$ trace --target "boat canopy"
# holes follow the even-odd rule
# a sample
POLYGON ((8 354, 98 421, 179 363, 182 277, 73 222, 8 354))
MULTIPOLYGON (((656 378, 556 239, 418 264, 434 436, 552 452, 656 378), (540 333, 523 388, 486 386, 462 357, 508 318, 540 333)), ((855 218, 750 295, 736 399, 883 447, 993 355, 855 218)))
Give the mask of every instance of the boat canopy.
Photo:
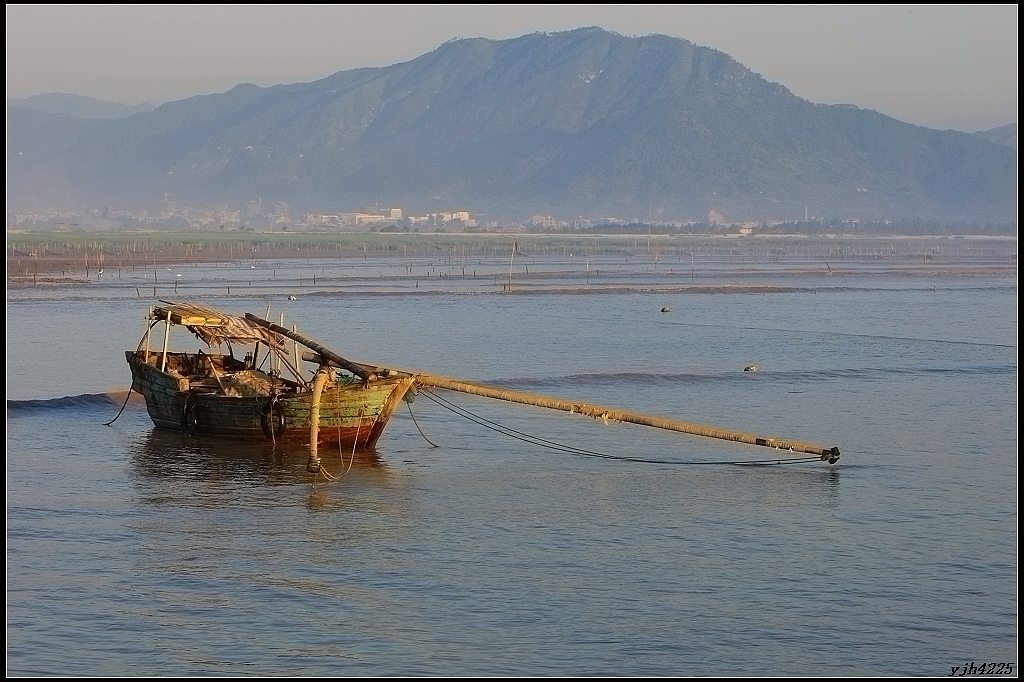
POLYGON ((207 306, 191 303, 173 303, 162 301, 165 305, 153 308, 152 319, 184 326, 209 346, 217 346, 224 342, 246 344, 259 342, 283 351, 286 347, 285 337, 270 329, 255 324, 240 316, 227 314, 207 306))

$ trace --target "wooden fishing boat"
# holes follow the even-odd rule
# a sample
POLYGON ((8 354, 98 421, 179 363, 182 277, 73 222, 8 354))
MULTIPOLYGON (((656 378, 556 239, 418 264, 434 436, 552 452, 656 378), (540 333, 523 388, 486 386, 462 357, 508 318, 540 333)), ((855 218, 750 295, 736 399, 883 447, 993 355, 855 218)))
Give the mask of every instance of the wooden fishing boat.
POLYGON ((155 426, 197 435, 209 435, 286 444, 332 444, 351 449, 373 448, 395 409, 413 386, 414 378, 409 374, 339 362, 331 366, 324 355, 311 380, 305 379, 299 367, 297 347, 289 348, 287 337, 267 327, 201 305, 177 303, 154 308, 149 315, 151 322, 138 348, 125 354, 132 373, 132 388, 143 396, 155 426), (170 335, 174 327, 185 327, 211 347, 227 345, 227 352, 183 352, 170 350, 170 335), (165 325, 161 348, 153 349, 151 330, 161 322, 165 325), (242 359, 235 357, 233 348, 240 345, 252 347, 242 359), (282 368, 292 374, 290 378, 283 375, 282 368))
POLYGON ((310 453, 308 470, 319 471, 318 446, 329 444, 351 450, 374 448, 399 403, 422 390, 443 389, 590 416, 605 421, 626 422, 759 446, 836 463, 840 449, 807 442, 765 436, 515 390, 421 372, 351 362, 315 340, 254 315, 234 316, 196 303, 166 303, 150 310, 147 330, 137 349, 125 352, 132 374, 132 389, 144 396, 150 417, 156 426, 192 434, 307 446, 310 453), (170 350, 171 330, 183 326, 208 345, 212 351, 183 352, 170 350), (152 331, 161 321, 164 325, 161 348, 153 349, 152 331), (241 360, 234 356, 235 345, 254 346, 241 360), (302 370, 303 362, 316 366, 311 378, 302 370), (225 344, 228 352, 211 352, 225 344))

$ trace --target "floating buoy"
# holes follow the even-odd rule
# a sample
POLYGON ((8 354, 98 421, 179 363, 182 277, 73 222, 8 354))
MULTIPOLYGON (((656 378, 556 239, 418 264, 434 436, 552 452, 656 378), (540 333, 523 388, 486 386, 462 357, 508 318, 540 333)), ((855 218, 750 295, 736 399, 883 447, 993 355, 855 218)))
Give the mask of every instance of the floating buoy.
POLYGON ((756 364, 751 364, 746 366, 745 366, 743 370, 745 372, 757 372, 758 368, 756 364))
POLYGON ((670 312, 670 308, 666 306, 661 308, 661 312, 664 313, 670 312))
POLYGON ((287 298, 287 300, 292 301, 297 300, 297 297, 293 295, 289 295, 287 298))

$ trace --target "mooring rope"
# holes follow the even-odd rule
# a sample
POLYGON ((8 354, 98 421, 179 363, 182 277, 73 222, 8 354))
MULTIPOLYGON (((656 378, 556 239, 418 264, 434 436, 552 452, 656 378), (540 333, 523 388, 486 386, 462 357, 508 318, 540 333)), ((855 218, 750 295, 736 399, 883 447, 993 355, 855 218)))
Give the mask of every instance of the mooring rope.
MULTIPOLYGON (((341 406, 341 398, 340 393, 336 392, 336 412, 335 417, 337 424, 337 439, 340 460, 344 465, 344 453, 341 446, 341 420, 340 416, 341 406)), ((313 484, 315 488, 317 475, 322 474, 327 481, 334 481, 338 479, 323 468, 322 463, 317 469, 314 475, 313 484)), ((335 376, 334 380, 336 385, 337 380, 335 376)))
MULTIPOLYGON (((129 388, 124 403, 118 413, 111 421, 104 424, 104 425, 108 426, 112 425, 123 412, 130 398, 134 383, 134 380, 132 384, 129 388)), ((137 354, 141 349, 146 337, 144 336, 140 341, 136 349, 137 354)), ((156 325, 158 321, 155 321, 148 325, 147 334, 148 336, 148 331, 152 329, 152 327, 156 325)))
MULTIPOLYGON (((344 452, 342 448, 342 433, 341 435, 342 409, 341 392, 335 389, 336 401, 336 412, 335 416, 336 424, 336 437, 340 459, 343 465, 344 463, 344 452)), ((335 375, 334 380, 335 384, 334 388, 337 389, 337 376, 335 375)))
MULTIPOLYGON (((357 447, 363 409, 361 407, 357 420, 357 427, 348 464, 344 471, 336 476, 329 473, 322 466, 318 468, 317 474, 323 474, 327 481, 335 481, 349 474, 354 463, 355 454, 357 447)), ((343 466, 345 466, 345 455, 341 445, 341 409, 342 405, 340 392, 336 392, 337 399, 336 403, 337 439, 340 460, 343 466)), ((314 475, 314 486, 316 480, 314 475)))
POLYGON ((437 448, 439 446, 430 440, 425 434, 421 428, 416 418, 411 409, 410 401, 405 401, 410 415, 412 418, 415 426, 422 437, 433 447, 437 448))
POLYGON ((813 456, 783 460, 748 460, 726 461, 681 461, 613 455, 582 449, 548 440, 507 427, 482 417, 454 404, 430 391, 420 391, 424 395, 437 404, 483 427, 524 442, 559 451, 575 456, 599 458, 639 463, 673 465, 730 465, 747 466, 760 465, 771 466, 815 462, 820 462, 822 458, 813 456))
POLYGON ((276 427, 273 408, 275 400, 275 396, 273 387, 273 383, 272 385, 270 399, 268 403, 268 409, 270 428, 271 433, 272 447, 276 448, 276 440, 275 425, 276 427))
MULTIPOLYGON (((343 475, 347 475, 351 469, 352 465, 354 462, 355 453, 357 448, 359 433, 361 425, 361 421, 363 414, 363 408, 360 409, 357 415, 357 426, 355 436, 354 435, 352 450, 350 454, 349 465, 343 475)), ((344 464, 344 457, 342 454, 342 464, 344 464)))
POLYGON ((108 426, 112 425, 115 420, 119 417, 124 410, 130 398, 132 387, 129 387, 126 396, 125 400, 121 408, 115 417, 110 421, 104 424, 104 425, 108 426))

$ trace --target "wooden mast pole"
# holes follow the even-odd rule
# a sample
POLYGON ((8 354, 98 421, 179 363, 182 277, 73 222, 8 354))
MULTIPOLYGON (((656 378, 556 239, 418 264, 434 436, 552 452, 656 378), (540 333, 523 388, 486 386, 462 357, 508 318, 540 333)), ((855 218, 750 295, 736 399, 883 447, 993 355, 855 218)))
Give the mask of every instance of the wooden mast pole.
POLYGON ((373 372, 369 371, 363 366, 349 361, 317 342, 309 338, 249 313, 245 313, 245 318, 257 324, 298 342, 317 352, 321 356, 335 363, 340 367, 349 371, 365 380, 372 380, 377 377, 373 372))
POLYGON ((171 310, 168 308, 165 321, 165 330, 163 344, 161 367, 161 372, 166 371, 169 340, 171 325, 171 310))

